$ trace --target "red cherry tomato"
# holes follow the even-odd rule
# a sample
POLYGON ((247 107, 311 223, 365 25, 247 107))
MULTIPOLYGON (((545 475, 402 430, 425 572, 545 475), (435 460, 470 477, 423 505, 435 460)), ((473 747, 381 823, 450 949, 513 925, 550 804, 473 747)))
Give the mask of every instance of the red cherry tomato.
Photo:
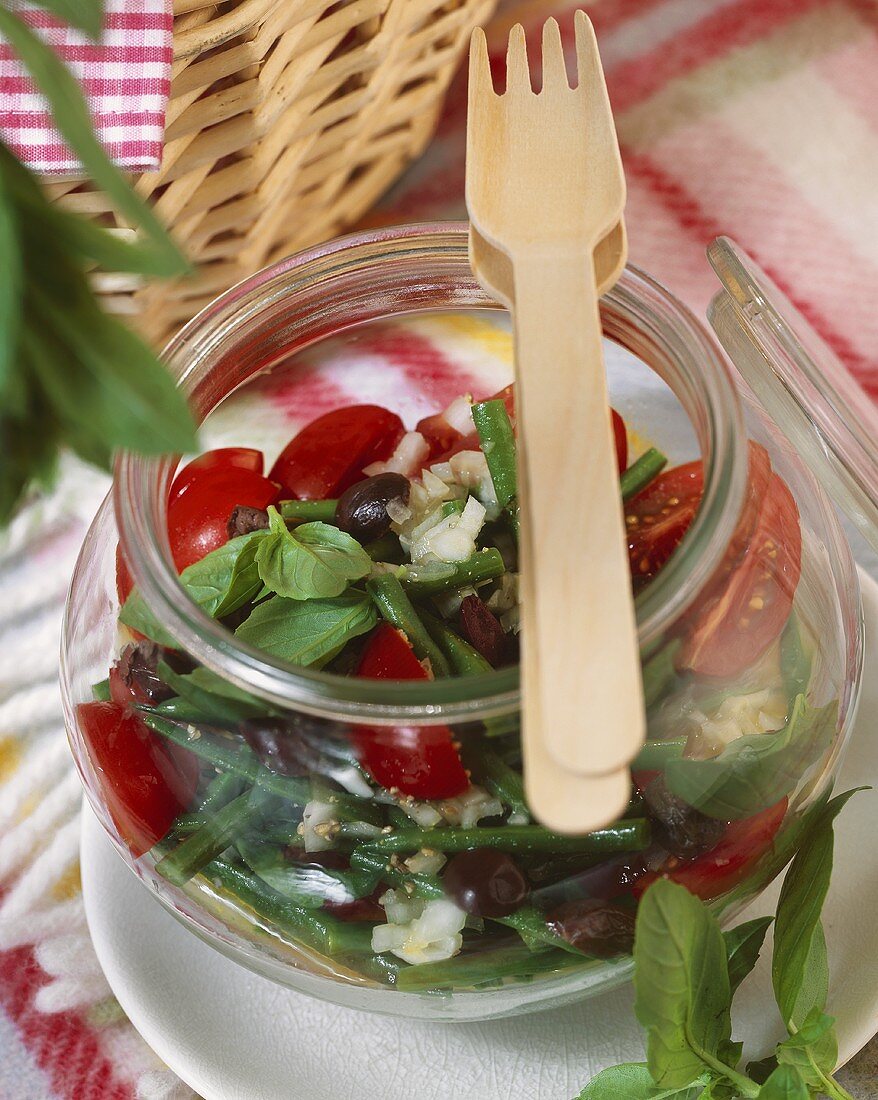
MULTIPOLYGON (((388 789, 395 788, 404 794, 423 800, 450 798, 467 789, 469 781, 453 742, 451 730, 446 726, 419 727, 358 727, 354 732, 354 741, 361 763, 376 782, 388 789)), ((425 680, 429 677, 403 634, 385 622, 372 633, 357 670, 357 676, 372 679, 425 680)))
POLYGON ((639 878, 633 888, 636 896, 640 897, 647 887, 659 877, 666 877, 678 883, 703 900, 711 900, 729 891, 750 873, 758 862, 770 849, 786 814, 789 801, 785 798, 773 806, 749 818, 729 823, 723 837, 713 849, 689 861, 681 861, 672 856, 665 871, 660 874, 652 873, 639 878))
POLYGON ((141 856, 166 836, 175 818, 190 805, 198 778, 198 759, 182 749, 176 751, 147 727, 133 711, 114 702, 89 702, 77 707, 77 716, 106 806, 122 840, 126 843, 135 857, 141 856))
POLYGON ((285 495, 305 500, 334 498, 364 477, 363 469, 371 463, 389 458, 406 430, 399 417, 388 410, 375 405, 359 405, 337 409, 314 420, 289 442, 275 463, 269 476, 280 484, 285 495))
POLYGON ((447 421, 443 413, 438 413, 420 420, 415 429, 423 435, 430 448, 427 460, 427 466, 437 461, 439 456, 450 452, 457 442, 463 438, 463 434, 447 421))
POLYGON ((733 678, 755 663, 779 636, 789 617, 801 572, 802 539, 797 506, 785 482, 773 472, 758 507, 755 527, 749 535, 742 553, 727 565, 709 591, 713 592, 701 606, 690 625, 688 636, 678 658, 678 667, 708 678, 733 678))
MULTIPOLYGON (((263 510, 278 499, 279 491, 277 484, 253 470, 234 466, 217 465, 212 468, 202 468, 192 477, 184 491, 170 500, 168 507, 168 529, 172 553, 177 570, 181 571, 228 541, 227 524, 231 513, 238 504, 263 510)), ((187 474, 188 466, 182 473, 187 474)))
POLYGON ((248 470, 261 475, 264 469, 264 457, 261 451, 252 448, 228 447, 215 449, 204 453, 190 462, 177 473, 170 491, 169 499, 174 499, 195 484, 205 474, 209 475, 218 470, 226 470, 233 468, 248 470))
POLYGON ((117 544, 115 557, 116 567, 116 586, 118 599, 120 606, 124 604, 128 597, 134 586, 133 582, 120 546, 117 544))
POLYGON ((627 430, 624 421, 619 413, 615 409, 611 409, 612 419, 612 424, 619 474, 623 473, 627 467, 628 461, 628 451, 627 430))
POLYGON ((697 461, 665 471, 627 503, 625 509, 630 565, 635 592, 642 587, 660 571, 682 539, 696 513, 703 491, 703 470, 701 461, 697 461))

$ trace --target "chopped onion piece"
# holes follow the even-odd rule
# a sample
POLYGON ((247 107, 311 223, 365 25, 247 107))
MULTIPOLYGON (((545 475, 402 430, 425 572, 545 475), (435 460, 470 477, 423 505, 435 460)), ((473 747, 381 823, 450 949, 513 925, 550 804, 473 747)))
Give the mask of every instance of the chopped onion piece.
POLYGON ((444 418, 448 424, 462 435, 466 435, 474 431, 474 423, 472 417, 472 395, 460 395, 446 409, 443 414, 444 418))
POLYGON ((416 431, 412 431, 404 434, 394 451, 388 459, 380 462, 376 462, 364 468, 363 472, 370 477, 380 473, 393 472, 400 473, 407 477, 413 477, 420 471, 429 454, 430 449, 429 445, 422 434, 416 431))
POLYGON ((422 849, 404 862, 407 869, 413 873, 433 875, 437 874, 445 864, 446 858, 444 854, 430 849, 422 849))
POLYGON ((398 497, 389 501, 386 505, 386 511, 388 516, 393 523, 403 524, 412 518, 413 513, 410 507, 403 502, 402 498, 398 497))
POLYGON ((304 847, 306 852, 313 852, 325 850, 333 847, 332 827, 337 824, 335 816, 335 807, 330 803, 317 800, 312 800, 305 805, 303 813, 303 829, 304 847))

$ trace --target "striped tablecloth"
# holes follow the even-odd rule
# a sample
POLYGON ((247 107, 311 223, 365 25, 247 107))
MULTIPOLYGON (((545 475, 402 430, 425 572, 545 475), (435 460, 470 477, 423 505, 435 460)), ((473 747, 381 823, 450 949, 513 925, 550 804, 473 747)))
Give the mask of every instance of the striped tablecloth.
MULTIPOLYGON (((597 0, 588 7, 598 32, 622 144, 629 187, 628 220, 632 260, 655 274, 699 313, 716 287, 704 254, 704 245, 721 231, 732 235, 759 260, 874 396, 878 397, 878 13, 874 0, 597 0)), ((88 1100, 186 1097, 192 1095, 152 1055, 117 1009, 90 948, 79 894, 77 857, 79 790, 65 746, 56 678, 59 625, 64 591, 83 530, 106 486, 102 478, 71 462, 52 496, 32 503, 0 538, 0 1096, 5 1100, 88 1100)), ((427 153, 370 216, 370 224, 461 216, 466 83, 460 78, 452 89, 437 137, 427 153)), ((573 5, 521 0, 502 5, 489 36, 500 59, 509 25, 519 20, 535 29, 552 12, 569 28, 573 5)), ((857 1097, 878 1097, 875 1047, 851 1068, 847 1083, 857 1097)))

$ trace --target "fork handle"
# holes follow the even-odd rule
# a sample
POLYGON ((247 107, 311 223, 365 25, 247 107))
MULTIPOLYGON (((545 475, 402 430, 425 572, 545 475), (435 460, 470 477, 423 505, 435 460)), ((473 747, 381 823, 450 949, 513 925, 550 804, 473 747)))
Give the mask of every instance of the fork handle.
POLYGON ((567 248, 514 255, 515 323, 522 582, 522 690, 540 701, 544 745, 557 764, 582 775, 599 776, 617 772, 632 760, 645 737, 645 722, 638 644, 617 464, 602 351, 602 334, 591 251, 567 248))

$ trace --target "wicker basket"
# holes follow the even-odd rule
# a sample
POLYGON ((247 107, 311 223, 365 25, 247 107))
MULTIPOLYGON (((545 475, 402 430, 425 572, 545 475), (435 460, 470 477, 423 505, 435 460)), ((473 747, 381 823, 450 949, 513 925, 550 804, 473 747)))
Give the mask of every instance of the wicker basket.
MULTIPOLYGON (((229 0, 220 4, 199 0, 174 0, 174 57, 163 162, 159 171, 138 177, 136 187, 154 206, 198 268, 196 276, 180 281, 143 285, 123 277, 104 278, 98 285, 108 308, 132 316, 145 337, 158 344, 222 290, 275 259, 338 233, 359 218, 430 139, 448 83, 472 28, 489 16, 497 0, 229 0)), ((68 206, 118 224, 104 196, 84 183, 54 184, 53 193, 68 206)))

